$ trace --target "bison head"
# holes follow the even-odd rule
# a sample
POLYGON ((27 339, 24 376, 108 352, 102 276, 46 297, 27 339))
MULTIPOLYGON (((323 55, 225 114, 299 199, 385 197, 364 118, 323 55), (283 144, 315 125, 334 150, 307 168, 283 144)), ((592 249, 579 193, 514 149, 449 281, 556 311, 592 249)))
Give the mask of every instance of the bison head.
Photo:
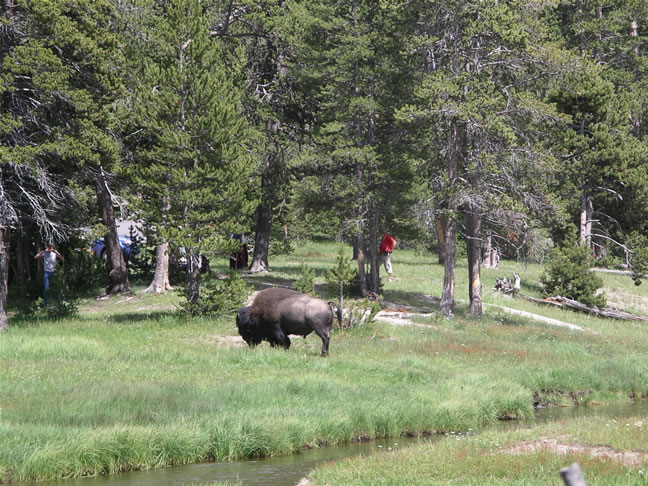
POLYGON ((244 306, 246 307, 239 308, 237 312, 236 321, 239 333, 245 342, 252 347, 260 344, 263 338, 263 335, 259 327, 251 316, 250 312, 251 306, 244 306))

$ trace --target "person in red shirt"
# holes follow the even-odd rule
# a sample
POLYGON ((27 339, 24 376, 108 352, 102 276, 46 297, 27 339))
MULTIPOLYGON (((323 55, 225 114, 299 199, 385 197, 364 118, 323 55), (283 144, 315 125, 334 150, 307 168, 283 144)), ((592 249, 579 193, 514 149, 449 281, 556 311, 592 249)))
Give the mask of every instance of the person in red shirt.
POLYGON ((392 274, 391 254, 397 243, 395 239, 387 232, 382 238, 379 250, 384 257, 384 265, 388 275, 388 278, 391 279, 393 275, 392 274))

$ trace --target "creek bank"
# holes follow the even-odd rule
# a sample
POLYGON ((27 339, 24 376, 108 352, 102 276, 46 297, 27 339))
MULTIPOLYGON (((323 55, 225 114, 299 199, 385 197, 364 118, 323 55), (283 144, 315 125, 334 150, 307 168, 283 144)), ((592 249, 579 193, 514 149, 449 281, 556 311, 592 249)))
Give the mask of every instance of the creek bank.
MULTIPOLYGON (((179 484, 191 484, 225 482, 242 486, 293 486, 297 485, 308 486, 313 483, 305 476, 322 464, 332 462, 355 456, 367 456, 371 454, 386 453, 406 447, 447 438, 453 440, 461 434, 431 434, 424 437, 404 437, 357 442, 328 447, 305 449, 296 454, 233 462, 220 462, 189 464, 181 466, 130 472, 86 478, 75 478, 55 481, 39 482, 37 486, 175 486, 179 484)), ((539 409, 534 419, 515 421, 502 421, 486 428, 495 428, 503 431, 520 428, 527 428, 532 426, 555 421, 576 419, 589 416, 625 417, 648 414, 648 400, 639 402, 597 407, 562 407, 539 409)), ((556 440, 556 450, 559 444, 568 442, 565 437, 546 437, 548 447, 553 447, 551 440, 556 440)), ((542 445, 527 441, 529 450, 542 445)), ((525 444, 520 442, 521 455, 525 444)), ((602 445, 601 453, 609 446, 602 445)), ((622 455, 624 451, 614 450, 622 455)))

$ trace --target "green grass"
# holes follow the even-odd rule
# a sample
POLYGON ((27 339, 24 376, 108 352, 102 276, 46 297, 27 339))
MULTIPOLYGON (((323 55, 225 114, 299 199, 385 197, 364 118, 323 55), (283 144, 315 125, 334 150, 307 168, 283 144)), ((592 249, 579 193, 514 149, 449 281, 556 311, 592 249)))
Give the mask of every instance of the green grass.
POLYGON ((574 462, 579 464, 588 484, 605 485, 648 485, 646 474, 648 459, 644 453, 648 432, 642 417, 628 418, 621 422, 609 418, 589 417, 590 418, 546 424, 529 429, 501 431, 492 430, 478 434, 455 434, 443 439, 405 448, 396 447, 367 457, 357 457, 321 466, 310 474, 311 485, 344 486, 386 486, 479 485, 524 485, 528 486, 563 485, 558 471, 574 462), (627 465, 611 458, 601 456, 600 452, 612 453, 626 451, 627 465))
MULTIPOLYGON (((447 320, 437 314, 406 327, 377 322, 354 330, 334 330, 329 358, 319 358, 320 341, 314 334, 305 339, 295 337, 289 352, 270 348, 266 343, 250 351, 238 337, 233 316, 216 320, 183 318, 175 312, 180 298, 176 294, 119 296, 102 301, 82 301, 80 317, 57 321, 10 320, 10 330, 0 337, 0 480, 25 480, 90 475, 210 460, 224 460, 292 453, 303 448, 346 442, 358 437, 393 437, 405 433, 457 431, 479 428, 505 417, 530 417, 535 399, 557 402, 589 404, 620 401, 648 395, 648 339, 641 323, 607 321, 545 307, 490 293, 496 277, 522 274, 523 292, 533 295, 542 268, 505 262, 499 270, 484 270, 484 301, 540 314, 583 326, 588 332, 570 331, 489 308, 481 321, 464 318, 468 283, 464 261, 457 270, 457 317, 447 320)), ((395 281, 385 283, 385 300, 435 310, 429 296, 439 298, 443 274, 434 256, 399 250, 393 254, 395 281)), ((299 276, 301 261, 316 269, 316 289, 324 291, 326 270, 335 264, 336 243, 305 243, 292 255, 272 258, 273 273, 245 277, 254 286, 268 281, 287 285, 299 276)), ((606 282, 632 292, 638 300, 646 289, 623 286, 619 276, 602 275, 606 282)), ((226 272, 225 266, 216 266, 213 271, 226 272)))

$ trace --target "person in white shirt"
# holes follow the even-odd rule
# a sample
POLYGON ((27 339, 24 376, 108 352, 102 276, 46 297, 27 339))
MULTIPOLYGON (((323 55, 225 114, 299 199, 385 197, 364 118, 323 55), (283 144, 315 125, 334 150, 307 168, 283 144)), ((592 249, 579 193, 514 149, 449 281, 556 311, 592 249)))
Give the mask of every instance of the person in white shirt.
POLYGON ((63 256, 56 250, 54 248, 52 244, 48 244, 45 250, 40 251, 34 258, 37 259, 42 259, 43 263, 44 291, 44 302, 47 307, 48 305, 48 292, 50 284, 56 273, 56 267, 57 259, 60 259, 63 263, 64 259, 63 256))

